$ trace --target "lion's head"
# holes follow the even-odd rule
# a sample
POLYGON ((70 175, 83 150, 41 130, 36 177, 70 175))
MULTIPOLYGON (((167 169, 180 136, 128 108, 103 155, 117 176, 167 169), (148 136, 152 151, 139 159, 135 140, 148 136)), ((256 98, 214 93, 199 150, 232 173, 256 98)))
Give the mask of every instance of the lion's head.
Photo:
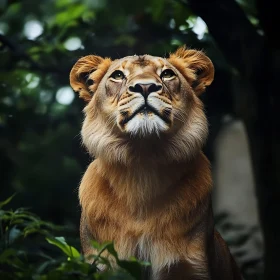
POLYGON ((120 161, 125 163, 143 156, 152 160, 178 161, 188 158, 200 150, 207 136, 207 123, 202 104, 198 97, 213 80, 214 74, 214 68, 210 59, 201 51, 187 49, 183 47, 170 55, 168 59, 146 55, 126 57, 112 61, 108 58, 103 58, 93 55, 82 57, 73 67, 70 74, 70 82, 73 89, 88 103, 84 110, 85 116, 82 131, 83 142, 92 155, 111 161, 120 161))

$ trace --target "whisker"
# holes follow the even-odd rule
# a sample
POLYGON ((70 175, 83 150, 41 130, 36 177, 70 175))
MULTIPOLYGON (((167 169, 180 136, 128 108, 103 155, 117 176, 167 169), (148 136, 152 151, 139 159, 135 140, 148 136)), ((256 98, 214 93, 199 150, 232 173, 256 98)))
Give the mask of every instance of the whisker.
POLYGON ((160 97, 156 96, 153 97, 156 98, 168 105, 172 105, 171 101, 169 102, 166 101, 160 97))

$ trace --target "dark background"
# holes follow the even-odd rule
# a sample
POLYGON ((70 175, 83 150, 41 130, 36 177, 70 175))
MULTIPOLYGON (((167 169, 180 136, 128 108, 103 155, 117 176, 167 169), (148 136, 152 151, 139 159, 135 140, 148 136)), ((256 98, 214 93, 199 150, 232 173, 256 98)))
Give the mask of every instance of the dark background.
MULTIPOLYGON (((276 1, 252 0, 152 0, 132 1, 86 0, 82 1, 68 0, 27 0, 23 1, 1 0, 0 5, 0 194, 0 201, 17 192, 10 207, 28 207, 44 219, 70 227, 78 239, 79 210, 77 190, 82 175, 91 160, 81 145, 80 131, 84 103, 69 87, 69 73, 75 61, 83 55, 94 54, 116 58, 129 55, 146 53, 163 57, 185 43, 190 48, 203 49, 212 60, 216 70, 214 82, 202 97, 210 125, 210 136, 204 151, 215 165, 214 144, 224 117, 229 115, 234 119, 241 120, 245 127, 248 139, 261 227, 264 238, 264 257, 239 261, 239 265, 247 279, 277 279, 279 275, 280 230, 278 226, 278 214, 280 194, 280 161, 279 90, 278 83, 280 56, 279 29, 276 1)), ((250 232, 227 240, 230 246, 237 246, 250 237, 250 232)), ((217 224, 224 222, 227 218, 226 214, 217 217, 217 224)))

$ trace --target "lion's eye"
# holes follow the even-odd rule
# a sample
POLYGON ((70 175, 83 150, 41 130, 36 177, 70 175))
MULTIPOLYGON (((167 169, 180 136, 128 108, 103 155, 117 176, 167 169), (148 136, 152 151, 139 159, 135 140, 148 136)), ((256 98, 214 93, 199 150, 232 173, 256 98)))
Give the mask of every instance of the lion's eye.
POLYGON ((161 78, 161 79, 166 78, 169 79, 167 78, 171 78, 176 75, 175 74, 171 69, 167 69, 163 71, 160 76, 161 78))
POLYGON ((121 80, 125 78, 125 76, 123 72, 119 70, 117 70, 113 72, 110 77, 116 80, 121 80))

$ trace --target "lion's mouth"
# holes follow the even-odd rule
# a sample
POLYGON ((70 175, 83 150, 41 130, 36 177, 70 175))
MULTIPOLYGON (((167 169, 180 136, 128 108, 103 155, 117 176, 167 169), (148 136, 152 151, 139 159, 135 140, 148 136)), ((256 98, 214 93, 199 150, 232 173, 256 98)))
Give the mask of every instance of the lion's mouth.
POLYGON ((130 115, 128 117, 128 112, 126 111, 121 112, 122 116, 124 117, 120 124, 123 125, 124 125, 134 118, 135 116, 139 114, 148 115, 152 113, 153 114, 159 117, 165 122, 168 124, 172 123, 170 119, 171 109, 167 108, 168 109, 163 110, 163 113, 160 113, 158 110, 151 106, 147 104, 144 104, 141 106, 130 115))

